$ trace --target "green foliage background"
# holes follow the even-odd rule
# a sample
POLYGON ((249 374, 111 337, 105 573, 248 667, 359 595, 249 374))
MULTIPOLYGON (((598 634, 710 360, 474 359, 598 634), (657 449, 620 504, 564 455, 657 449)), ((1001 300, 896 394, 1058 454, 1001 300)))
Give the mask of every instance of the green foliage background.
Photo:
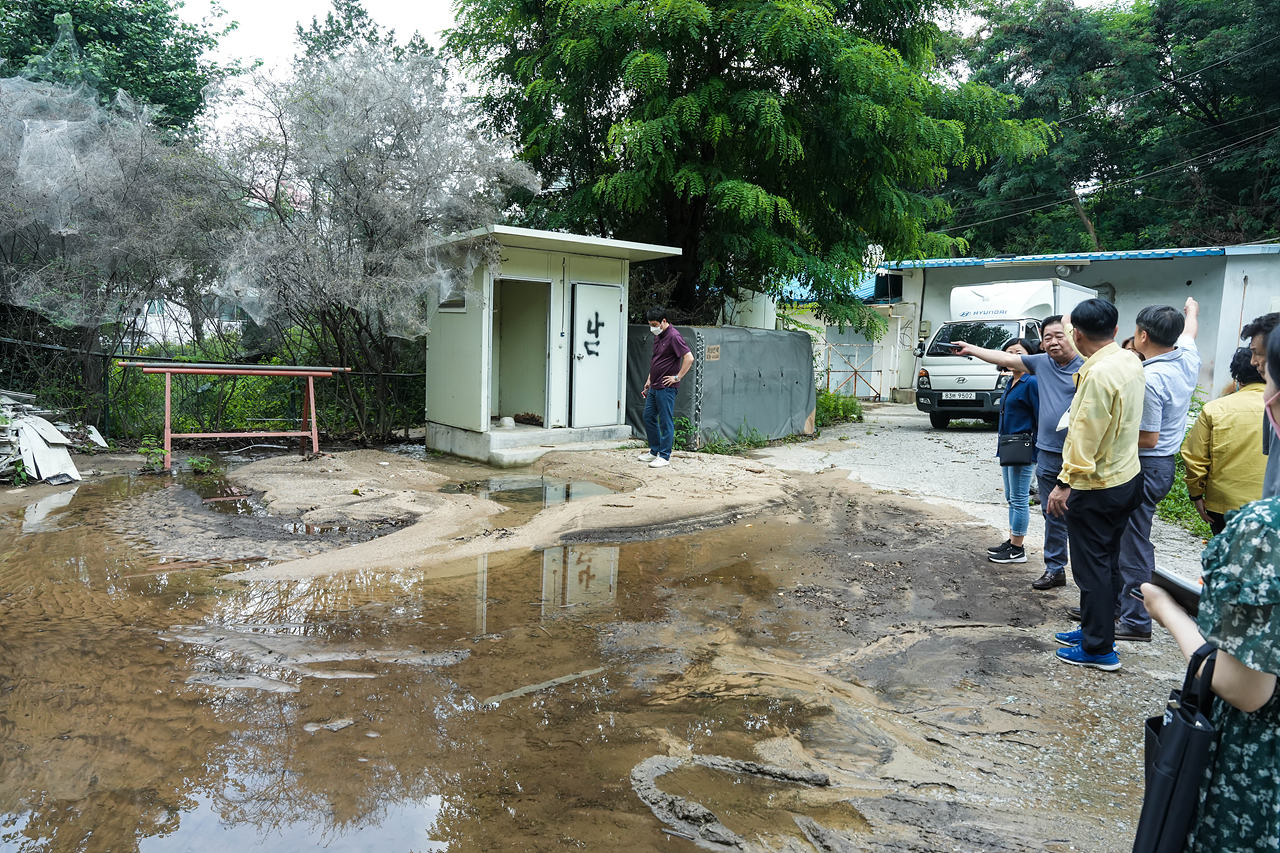
POLYGON ((953 166, 979 166, 997 157, 1016 162, 1044 150, 1050 131, 1040 122, 1011 120, 1013 101, 978 83, 943 84, 932 73, 936 6, 928 0, 856 3, 832 0, 463 0, 446 46, 485 84, 483 102, 493 129, 511 137, 548 189, 523 201, 524 224, 677 246, 682 256, 637 267, 636 302, 663 302, 692 322, 714 322, 725 299, 746 291, 780 292, 789 285, 805 289, 825 319, 862 328, 871 317, 851 293, 874 245, 895 258, 947 252, 955 241, 929 230, 929 222, 947 216, 949 202, 935 192, 953 166))
POLYGON ((974 256, 1233 244, 1280 237, 1280 11, 1280 0, 1146 0, 1102 6, 1079 6, 1067 0, 981 0, 974 10, 983 23, 975 36, 948 36, 940 52, 945 68, 1020 99, 1019 118, 1051 122, 1055 135, 1046 157, 1019 161, 1001 158, 950 173, 942 194, 953 207, 943 233, 966 239, 974 256))
POLYGON ((59 29, 55 17, 68 13, 84 60, 81 76, 109 100, 121 88, 135 99, 164 107, 160 123, 173 127, 187 126, 202 108, 202 89, 226 70, 203 57, 234 24, 222 29, 183 22, 169 0, 6 0, 0 7, 0 77, 21 73, 31 61, 40 59, 57 44, 59 29))

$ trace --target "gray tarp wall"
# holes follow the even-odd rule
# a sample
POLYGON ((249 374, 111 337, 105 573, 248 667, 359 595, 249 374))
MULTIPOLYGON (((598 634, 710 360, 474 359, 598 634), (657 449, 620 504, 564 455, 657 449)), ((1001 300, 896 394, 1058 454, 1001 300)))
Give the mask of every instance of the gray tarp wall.
MULTIPOLYGON (((735 439, 746 426, 773 440, 797 433, 813 434, 816 408, 812 339, 805 332, 764 330, 738 327, 677 327, 679 332, 695 355, 695 363, 682 382, 676 398, 675 418, 688 418, 704 441, 715 438, 735 439)), ((647 326, 631 325, 628 331, 626 420, 637 437, 644 437, 642 388, 647 377, 654 339, 647 326)))

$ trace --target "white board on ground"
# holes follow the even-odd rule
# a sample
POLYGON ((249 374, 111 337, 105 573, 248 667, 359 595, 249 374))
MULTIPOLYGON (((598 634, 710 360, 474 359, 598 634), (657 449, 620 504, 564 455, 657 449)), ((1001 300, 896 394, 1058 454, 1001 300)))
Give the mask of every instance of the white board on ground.
POLYGON ((41 433, 24 418, 19 425, 19 443, 22 450, 24 463, 31 472, 40 480, 46 480, 64 473, 77 481, 82 479, 66 447, 61 445, 55 446, 48 444, 41 433))
POLYGON ((70 440, 57 429, 53 424, 42 418, 32 415, 27 415, 20 419, 18 423, 28 425, 33 427, 49 445, 70 445, 70 440))

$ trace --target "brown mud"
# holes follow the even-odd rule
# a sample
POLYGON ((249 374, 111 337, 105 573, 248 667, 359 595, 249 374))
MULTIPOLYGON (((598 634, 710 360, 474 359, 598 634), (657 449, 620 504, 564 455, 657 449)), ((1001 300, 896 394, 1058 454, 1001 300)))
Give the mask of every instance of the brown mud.
POLYGON ((653 502, 672 485, 622 465, 578 459, 555 470, 559 483, 592 480, 614 491, 526 510, 519 528, 502 527, 503 507, 473 491, 440 492, 447 481, 476 482, 491 473, 424 462, 411 489, 373 483, 384 457, 342 462, 328 492, 283 468, 296 482, 272 492, 233 472, 232 483, 252 496, 248 512, 220 512, 194 491, 158 477, 91 477, 61 506, 29 504, 0 516, 0 850, 221 850, 234 845, 336 850, 586 850, 921 851, 1127 851, 1141 797, 1141 718, 1156 708, 1181 660, 1170 642, 1123 648, 1120 673, 1075 670, 1052 662, 1052 636, 1073 591, 1032 592, 1028 566, 999 566, 979 557, 993 534, 969 518, 854 485, 835 472, 797 481, 747 460, 707 460, 681 500, 702 510, 682 533, 674 513, 614 514, 602 505, 653 502), (444 529, 419 538, 417 567, 350 555, 409 554, 371 548, 428 524, 421 507, 446 507, 444 529), (270 568, 224 573, 275 546, 270 568), (336 574, 289 569, 320 558, 346 569, 336 574), (334 509, 354 487, 379 500, 334 509), (315 547, 319 557, 277 563, 315 547))

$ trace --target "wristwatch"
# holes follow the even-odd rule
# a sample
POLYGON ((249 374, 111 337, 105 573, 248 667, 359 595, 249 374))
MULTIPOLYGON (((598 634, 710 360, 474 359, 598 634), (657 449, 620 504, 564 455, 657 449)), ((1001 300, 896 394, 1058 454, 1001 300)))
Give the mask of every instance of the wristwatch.
POLYGON ((1057 486, 1061 487, 1065 489, 1069 489, 1071 488, 1070 484, 1060 479, 1056 481, 1057 486))

